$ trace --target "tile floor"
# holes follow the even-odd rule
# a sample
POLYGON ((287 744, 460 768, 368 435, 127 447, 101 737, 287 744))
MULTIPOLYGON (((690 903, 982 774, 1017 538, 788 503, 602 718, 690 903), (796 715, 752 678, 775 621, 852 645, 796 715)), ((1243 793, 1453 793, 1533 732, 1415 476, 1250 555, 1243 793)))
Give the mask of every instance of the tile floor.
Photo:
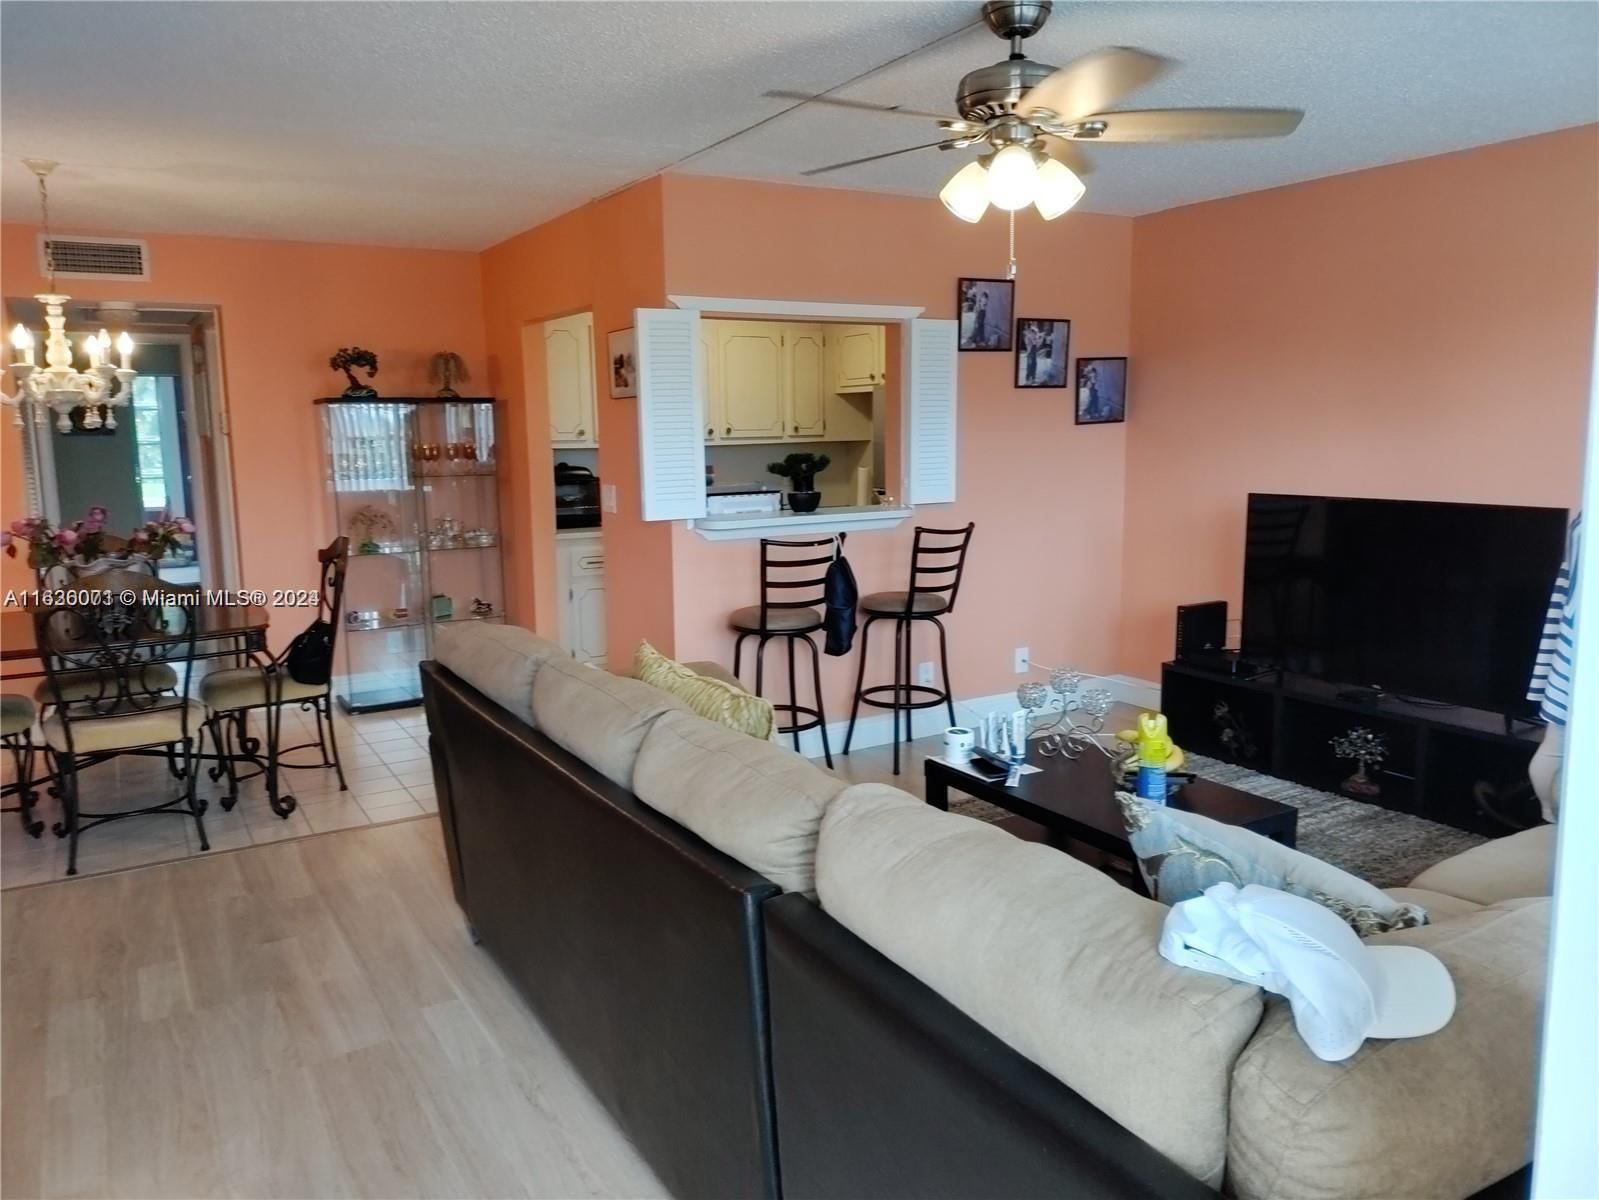
MULTIPOLYGON (((227 850, 331 831, 421 816, 437 809, 422 708, 352 716, 336 712, 335 723, 348 789, 342 792, 331 768, 285 772, 286 786, 298 800, 298 810, 285 820, 271 812, 260 779, 241 784, 238 805, 228 813, 218 803, 224 788, 201 773, 198 793, 212 801, 203 819, 211 850, 227 850)), ((194 820, 181 815, 158 814, 125 819, 93 828, 79 835, 79 877, 199 855, 194 820)), ((40 839, 26 837, 14 812, 0 815, 0 889, 36 884, 66 877, 67 843, 49 831, 59 814, 55 801, 42 794, 39 812, 47 827, 40 839)), ((175 796, 180 786, 168 773, 163 759, 120 757, 83 772, 81 807, 94 811, 142 807, 157 797, 175 796)), ((291 708, 284 716, 283 740, 290 745, 315 739, 313 716, 291 708)), ((263 736, 264 723, 258 715, 250 725, 255 736, 263 736)), ((314 761, 315 751, 302 751, 290 759, 314 761)), ((5 780, 11 781, 10 755, 5 760, 5 780)))

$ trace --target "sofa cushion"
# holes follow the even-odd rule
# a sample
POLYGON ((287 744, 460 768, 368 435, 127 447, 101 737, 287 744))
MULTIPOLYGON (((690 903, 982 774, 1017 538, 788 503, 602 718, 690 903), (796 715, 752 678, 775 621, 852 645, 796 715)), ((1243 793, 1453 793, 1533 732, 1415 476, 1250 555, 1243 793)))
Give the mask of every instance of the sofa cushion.
POLYGON ((1411 887, 1385 889, 1385 894, 1396 903, 1414 905, 1428 912, 1429 922, 1436 922, 1480 911, 1485 906, 1444 893, 1411 887))
POLYGON ((705 840, 789 891, 812 893, 818 831, 824 809, 846 784, 783 746, 756 740, 684 712, 664 715, 649 732, 638 755, 633 787, 640 801, 669 816, 705 840))
POLYGON ((1480 904, 1490 905, 1506 899, 1547 896, 1551 894, 1551 881, 1556 835, 1556 825, 1545 824, 1481 844, 1432 866, 1411 880, 1411 887, 1443 893, 1480 904))
POLYGON ((442 665, 489 698, 529 724, 534 724, 531 701, 533 679, 541 664, 554 657, 566 657, 560 647, 521 627, 483 622, 440 623, 435 630, 435 658, 442 665))
POLYGON ((1208 887, 1223 881, 1241 887, 1253 884, 1279 889, 1314 901, 1334 911, 1361 936, 1426 923, 1426 910, 1394 901, 1379 888, 1336 867, 1245 828, 1142 799, 1128 792, 1117 793, 1133 852, 1151 896, 1167 906, 1199 897, 1208 887))
POLYGON ((641 641, 635 653, 634 676, 643 682, 674 695, 700 716, 740 733, 763 740, 771 739, 775 724, 775 713, 772 703, 747 691, 736 683, 704 675, 661 654, 647 641, 641 641))
POLYGON ((1429 926, 1378 935, 1371 942, 1424 947, 1445 963, 1454 981, 1457 1008, 1449 1024, 1435 1034, 1413 1039, 1369 1041, 1349 1060, 1329 1064, 1313 1056, 1296 1033, 1288 1004, 1273 996, 1259 1030, 1241 1055, 1233 1077, 1228 1166, 1229 1187, 1240 1200, 1293 1197, 1297 1200, 1466 1196, 1515 1171, 1530 1160, 1541 1002, 1544 990, 1549 901, 1518 899, 1429 926))
POLYGON ((536 724, 547 736, 622 787, 632 789, 635 761, 649 728, 665 714, 688 712, 680 700, 641 681, 612 674, 559 655, 547 659, 533 677, 532 711, 536 724))
POLYGON ((867 783, 849 788, 827 808, 818 848, 817 887, 820 903, 841 923, 1022 1054, 1058 1078, 1191 1173, 1214 1186, 1222 1179, 1227 1135, 1227 1098, 1232 1065, 1259 1021, 1263 1006, 1259 989, 1175 966, 1158 956, 1157 943, 1167 910, 1055 849, 1021 840, 990 824, 938 811, 891 787, 867 783))

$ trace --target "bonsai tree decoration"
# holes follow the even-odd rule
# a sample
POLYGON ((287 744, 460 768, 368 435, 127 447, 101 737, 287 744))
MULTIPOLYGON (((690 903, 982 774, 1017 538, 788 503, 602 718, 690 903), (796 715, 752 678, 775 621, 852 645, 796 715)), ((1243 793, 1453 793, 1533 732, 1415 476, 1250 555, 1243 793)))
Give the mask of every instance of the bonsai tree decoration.
POLYGON ((433 355, 429 362, 429 382, 437 387, 436 395, 440 398, 451 399, 456 398, 460 395, 455 389, 455 383, 469 382, 470 376, 463 358, 454 352, 440 352, 433 355))
POLYGON ((1368 768, 1375 770, 1386 756, 1386 741, 1382 735, 1362 727, 1356 727, 1341 735, 1330 739, 1330 745, 1337 758, 1356 761, 1357 771, 1340 785, 1343 791, 1355 796, 1375 796, 1380 794, 1380 784, 1368 775, 1368 768))
POLYGON ((818 455, 805 452, 787 454, 782 461, 770 463, 767 468, 771 473, 791 480, 792 488, 788 496, 790 510, 797 513, 813 512, 819 506, 820 494, 815 488, 815 476, 827 468, 831 460, 827 454, 818 455))
POLYGON ((365 369, 370 380, 378 373, 378 359, 376 353, 359 347, 342 348, 329 359, 332 369, 343 371, 349 383, 342 395, 346 397, 372 397, 377 395, 375 388, 360 383, 353 373, 355 369, 365 369))

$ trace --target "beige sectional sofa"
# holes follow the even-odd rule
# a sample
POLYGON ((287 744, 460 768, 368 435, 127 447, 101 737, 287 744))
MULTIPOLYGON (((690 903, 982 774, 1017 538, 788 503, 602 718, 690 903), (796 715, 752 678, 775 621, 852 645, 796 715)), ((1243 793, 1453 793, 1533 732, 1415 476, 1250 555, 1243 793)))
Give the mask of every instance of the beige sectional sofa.
MULTIPOLYGON (((1285 1003, 1248 986, 1170 965, 1155 950, 1165 909, 1055 849, 1016 839, 998 827, 933 809, 898 789, 876 784, 851 785, 788 750, 713 726, 645 685, 572 663, 523 631, 497 631, 491 648, 466 625, 440 631, 438 661, 511 710, 528 693, 542 731, 661 814, 784 888, 811 898, 829 918, 1207 1186, 1244 1198, 1469 1197, 1524 1168, 1530 1153, 1537 1040, 1547 938, 1552 829, 1542 827, 1491 842, 1430 868, 1395 894, 1428 907, 1432 924, 1375 938, 1425 947, 1448 965, 1459 993, 1456 1014, 1445 1030, 1424 1039, 1369 1042, 1346 1063, 1322 1063, 1298 1040, 1285 1003)), ((782 1060, 777 1069, 776 1124, 784 1192, 799 1196, 814 1191, 788 1171, 806 1160, 805 1131, 785 1121, 782 1060)), ((967 1142, 963 1154, 983 1155, 981 1142, 967 1142)))

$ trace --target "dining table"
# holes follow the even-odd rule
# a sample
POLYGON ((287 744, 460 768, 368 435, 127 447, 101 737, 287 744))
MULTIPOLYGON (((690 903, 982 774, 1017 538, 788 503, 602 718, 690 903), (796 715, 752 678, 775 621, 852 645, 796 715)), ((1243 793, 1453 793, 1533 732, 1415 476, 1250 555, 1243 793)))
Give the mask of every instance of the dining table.
MULTIPOLYGON (((166 662, 232 660, 225 665, 240 667, 254 665, 274 675, 277 669, 267 648, 270 610, 262 604, 231 599, 224 594, 202 594, 198 602, 187 606, 196 625, 193 654, 162 658, 166 662)), ((0 611, 0 683, 14 680, 43 678, 46 674, 32 607, 14 607, 0 611)), ((278 763, 274 752, 263 756, 260 740, 247 735, 243 711, 235 716, 241 723, 238 755, 196 753, 195 760, 216 762, 211 774, 214 780, 222 775, 225 758, 255 766, 265 776, 269 803, 275 814, 286 818, 297 806, 293 795, 280 795, 278 763)), ((156 754, 160 751, 128 751, 133 754, 156 754)), ((269 748, 275 748, 275 739, 269 739, 269 748)))

